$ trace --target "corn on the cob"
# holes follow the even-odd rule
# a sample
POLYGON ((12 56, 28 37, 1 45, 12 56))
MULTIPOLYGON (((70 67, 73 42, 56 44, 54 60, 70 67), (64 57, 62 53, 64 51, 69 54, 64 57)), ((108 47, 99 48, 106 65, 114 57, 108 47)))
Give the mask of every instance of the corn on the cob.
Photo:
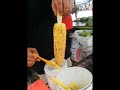
POLYGON ((61 66, 65 56, 66 40, 66 27, 64 23, 60 23, 58 19, 58 23, 55 23, 53 30, 54 42, 54 54, 56 65, 57 63, 60 67, 61 66))

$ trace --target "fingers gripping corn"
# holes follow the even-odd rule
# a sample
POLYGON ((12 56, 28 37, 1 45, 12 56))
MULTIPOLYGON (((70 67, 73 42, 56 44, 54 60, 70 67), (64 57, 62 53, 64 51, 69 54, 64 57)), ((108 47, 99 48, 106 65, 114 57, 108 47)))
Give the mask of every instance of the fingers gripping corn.
POLYGON ((54 53, 56 64, 59 64, 57 65, 61 66, 65 56, 66 40, 66 27, 64 23, 55 23, 53 30, 54 42, 54 53))

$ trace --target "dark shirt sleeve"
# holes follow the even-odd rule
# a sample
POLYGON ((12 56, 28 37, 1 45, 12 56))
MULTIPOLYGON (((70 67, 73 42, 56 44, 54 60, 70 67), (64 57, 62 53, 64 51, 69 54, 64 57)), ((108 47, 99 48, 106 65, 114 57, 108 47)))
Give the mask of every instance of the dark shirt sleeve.
MULTIPOLYGON (((54 58, 54 54, 53 49, 54 51, 53 44, 53 27, 57 20, 56 19, 52 10, 51 4, 51 0, 26 0, 28 1, 27 10, 27 47, 29 47, 36 48, 40 56, 44 58, 49 60, 53 58, 54 58)), ((32 68, 38 73, 40 74, 44 73, 44 67, 45 63, 41 61, 40 62, 36 62, 32 68)), ((67 31, 67 39, 66 52, 65 59, 69 57, 70 55, 70 40, 68 36, 69 36, 70 31, 71 30, 67 31)))
MULTIPOLYGON (((50 59, 49 60, 53 58, 54 57, 53 48, 53 26, 55 22, 56 24, 56 17, 55 17, 53 12, 52 9, 51 4, 51 0, 26 0, 28 1, 27 6, 27 47, 29 47, 36 48, 40 56, 46 59, 50 59)), ((42 62, 36 62, 34 66, 33 65, 33 69, 36 69, 34 70, 38 72, 36 73, 43 73, 44 71, 44 67, 45 63, 41 61, 42 62)))

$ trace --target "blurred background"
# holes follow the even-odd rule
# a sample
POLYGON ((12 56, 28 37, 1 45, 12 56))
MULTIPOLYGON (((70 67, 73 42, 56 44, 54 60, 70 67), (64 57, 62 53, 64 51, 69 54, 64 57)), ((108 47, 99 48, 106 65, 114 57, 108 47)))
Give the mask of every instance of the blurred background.
POLYGON ((73 0, 73 5, 74 7, 71 16, 72 14, 73 25, 75 29, 84 29, 82 28, 88 29, 92 29, 93 21, 93 0, 73 0))

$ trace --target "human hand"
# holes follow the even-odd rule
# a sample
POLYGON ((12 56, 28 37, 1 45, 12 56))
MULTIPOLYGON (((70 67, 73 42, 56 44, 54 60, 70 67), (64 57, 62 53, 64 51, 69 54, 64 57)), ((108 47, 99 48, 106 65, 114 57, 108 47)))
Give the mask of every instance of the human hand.
POLYGON ((64 17, 71 14, 73 6, 73 0, 52 0, 51 7, 52 5, 52 9, 53 11, 55 16, 57 16, 57 13, 59 13, 59 15, 64 17))
POLYGON ((37 57, 32 54, 34 53, 38 55, 38 53, 36 49, 34 48, 27 48, 27 67, 32 67, 38 59, 37 57))

